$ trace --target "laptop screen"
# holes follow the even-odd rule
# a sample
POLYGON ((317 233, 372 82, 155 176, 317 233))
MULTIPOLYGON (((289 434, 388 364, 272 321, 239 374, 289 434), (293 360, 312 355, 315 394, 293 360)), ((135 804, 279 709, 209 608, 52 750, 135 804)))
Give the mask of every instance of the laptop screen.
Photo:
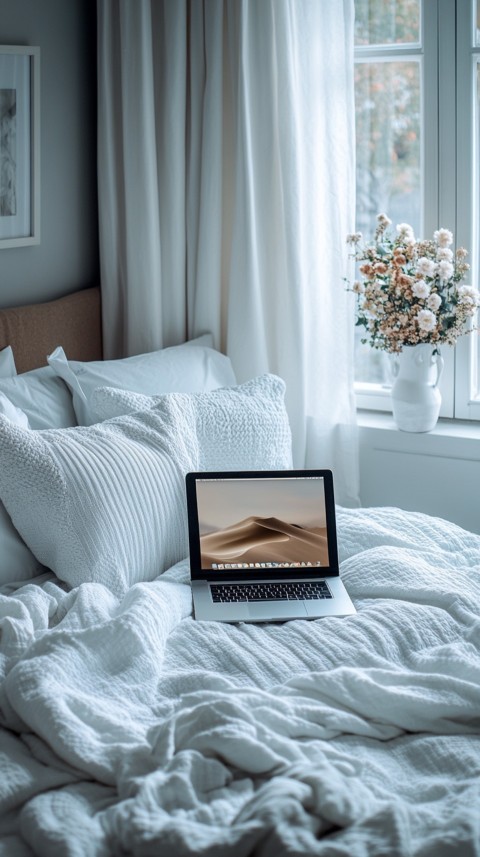
POLYGON ((209 578, 229 576, 240 572, 241 576, 278 574, 283 571, 316 572, 336 568, 337 560, 334 521, 333 490, 330 471, 283 471, 272 473, 265 472, 188 474, 187 484, 192 572, 194 567, 209 572, 209 578), (333 522, 328 520, 333 510, 333 522), (194 485, 188 488, 189 481, 194 485))

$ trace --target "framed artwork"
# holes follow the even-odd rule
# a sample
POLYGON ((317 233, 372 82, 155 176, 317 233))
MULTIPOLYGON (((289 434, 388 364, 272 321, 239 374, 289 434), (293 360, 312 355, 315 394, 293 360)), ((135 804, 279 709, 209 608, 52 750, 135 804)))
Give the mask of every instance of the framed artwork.
POLYGON ((39 105, 40 89, 40 48, 27 46, 0 46, 0 249, 40 243, 40 109, 39 105))

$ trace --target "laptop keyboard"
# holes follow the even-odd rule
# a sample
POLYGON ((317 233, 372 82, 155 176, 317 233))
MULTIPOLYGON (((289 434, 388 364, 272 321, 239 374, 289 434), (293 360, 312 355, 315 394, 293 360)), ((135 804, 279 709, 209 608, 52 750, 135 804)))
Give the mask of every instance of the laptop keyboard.
POLYGON ((210 584, 210 589, 213 601, 217 603, 247 602, 290 600, 308 600, 331 599, 332 595, 325 581, 302 581, 297 582, 251 583, 228 583, 210 584))

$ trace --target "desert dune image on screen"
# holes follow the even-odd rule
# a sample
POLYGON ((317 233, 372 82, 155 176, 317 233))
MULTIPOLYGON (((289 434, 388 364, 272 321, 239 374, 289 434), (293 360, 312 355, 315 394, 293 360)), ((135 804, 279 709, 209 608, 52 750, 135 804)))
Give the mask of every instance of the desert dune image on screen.
POLYGON ((205 480, 197 482, 197 501, 202 568, 224 570, 257 568, 274 569, 280 566, 309 567, 329 566, 326 523, 324 483, 322 478, 300 479, 294 478, 276 479, 205 480))

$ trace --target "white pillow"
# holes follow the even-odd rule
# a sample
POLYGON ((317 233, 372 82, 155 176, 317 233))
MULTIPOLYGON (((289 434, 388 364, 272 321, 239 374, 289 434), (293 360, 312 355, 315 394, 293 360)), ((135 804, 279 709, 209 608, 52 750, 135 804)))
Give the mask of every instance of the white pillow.
POLYGON ((277 376, 267 374, 251 380, 242 385, 200 394, 173 393, 162 396, 148 397, 131 392, 107 388, 99 388, 92 394, 91 405, 101 419, 152 409, 159 415, 174 410, 180 431, 183 431, 183 421, 196 426, 199 450, 199 465, 201 470, 244 470, 287 469, 292 467, 292 455, 291 432, 284 401, 285 382, 277 376))
MULTIPOLYGON (((16 530, 2 502, 0 500, 0 586, 18 581, 23 581, 34 577, 44 571, 16 530)), ((20 409, 16 407, 0 391, 0 415, 4 416, 12 423, 28 429, 28 420, 26 416, 20 409)))
POLYGON ((12 422, 25 428, 29 428, 29 424, 27 415, 22 410, 16 406, 6 397, 4 393, 0 391, 0 415, 4 416, 12 422))
POLYGON ((61 428, 75 426, 77 422, 73 406, 71 393, 66 385, 50 367, 47 366, 7 378, 0 378, 0 391, 8 398, 11 403, 26 414, 31 429, 61 428))
POLYGON ((237 383, 229 358, 210 347, 213 341, 210 333, 190 342, 149 353, 116 360, 84 362, 68 360, 62 348, 57 348, 48 358, 49 365, 70 386, 77 420, 80 425, 91 425, 98 419, 90 407, 90 398, 95 388, 102 386, 121 388, 149 395, 178 391, 183 392, 201 392, 237 383))
POLYGON ((0 416, 0 495, 15 526, 39 561, 49 567, 62 580, 74 587, 88 580, 102 583, 120 596, 135 582, 152 579, 187 554, 184 474, 198 467, 195 429, 184 419, 179 433, 174 411, 166 403, 160 415, 153 411, 104 422, 94 426, 36 432, 20 428, 0 416))
POLYGON ((46 571, 39 562, 17 532, 3 504, 0 501, 0 587, 6 584, 29 580, 46 571))
POLYGON ((6 378, 15 376, 17 374, 15 365, 13 352, 11 346, 7 346, 0 351, 0 378, 6 378))

